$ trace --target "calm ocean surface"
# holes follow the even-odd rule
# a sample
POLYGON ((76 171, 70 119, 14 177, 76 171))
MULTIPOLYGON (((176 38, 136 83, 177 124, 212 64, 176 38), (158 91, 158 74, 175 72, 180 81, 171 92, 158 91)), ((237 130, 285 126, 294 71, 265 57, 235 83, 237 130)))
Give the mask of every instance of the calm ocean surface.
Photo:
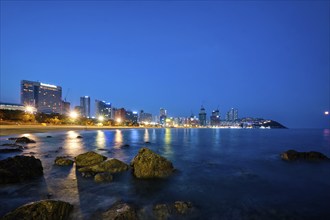
MULTIPOLYGON (((75 205, 73 219, 90 219, 94 213, 103 211, 110 207, 115 201, 121 200, 133 203, 149 212, 153 204, 183 200, 191 201, 198 209, 195 219, 330 219, 330 162, 285 162, 280 159, 279 154, 289 149, 294 149, 300 151, 319 151, 330 157, 330 130, 285 129, 275 130, 213 129, 128 129, 121 130, 73 131, 51 133, 29 134, 29 137, 37 141, 37 144, 28 144, 26 150, 21 154, 32 155, 41 160, 44 168, 44 177, 27 183, 0 186, 0 216, 17 207, 28 202, 46 199, 48 193, 52 194, 52 199, 64 200, 75 205), (172 176, 165 180, 138 180, 133 178, 130 171, 114 176, 114 181, 110 183, 97 184, 91 179, 82 178, 76 171, 75 167, 58 167, 53 165, 56 156, 68 155, 73 157, 90 150, 129 163, 142 146, 146 146, 170 160, 178 171, 172 176), (84 139, 76 139, 79 134, 84 139), (130 147, 121 147, 128 143, 130 147), (53 138, 45 138, 49 134, 53 138)), ((7 137, 0 137, 1 143, 10 143, 7 137)), ((0 154, 1 159, 17 154, 0 154)))

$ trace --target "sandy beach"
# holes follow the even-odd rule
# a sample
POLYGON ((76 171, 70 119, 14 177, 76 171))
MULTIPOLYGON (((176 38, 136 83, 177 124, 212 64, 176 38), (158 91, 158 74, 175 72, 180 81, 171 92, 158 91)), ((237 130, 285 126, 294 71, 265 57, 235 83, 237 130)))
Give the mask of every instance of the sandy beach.
POLYGON ((35 133, 56 132, 60 131, 77 130, 104 130, 117 129, 121 129, 140 128, 138 127, 133 127, 103 126, 91 126, 63 125, 49 125, 45 126, 41 125, 0 125, 0 136, 5 136, 22 134, 35 133))

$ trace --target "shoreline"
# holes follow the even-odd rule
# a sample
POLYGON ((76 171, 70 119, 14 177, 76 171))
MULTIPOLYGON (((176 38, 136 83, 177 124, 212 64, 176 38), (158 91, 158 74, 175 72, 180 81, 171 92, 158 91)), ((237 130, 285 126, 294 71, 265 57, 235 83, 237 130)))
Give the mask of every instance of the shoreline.
POLYGON ((3 136, 16 135, 32 133, 40 133, 57 132, 73 130, 105 130, 126 129, 145 129, 141 127, 137 127, 115 126, 92 126, 64 125, 49 125, 45 126, 41 125, 0 125, 0 137, 3 136))

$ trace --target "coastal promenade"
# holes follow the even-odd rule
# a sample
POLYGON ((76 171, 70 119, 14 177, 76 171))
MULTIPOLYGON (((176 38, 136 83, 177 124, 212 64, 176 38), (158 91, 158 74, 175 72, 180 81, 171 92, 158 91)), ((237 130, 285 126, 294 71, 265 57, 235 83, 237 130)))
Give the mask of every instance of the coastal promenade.
POLYGON ((77 130, 101 130, 120 129, 124 129, 141 128, 139 127, 115 126, 88 126, 68 125, 45 125, 47 126, 41 125, 0 125, 0 136, 5 136, 17 134, 39 133, 54 132, 60 131, 77 130))

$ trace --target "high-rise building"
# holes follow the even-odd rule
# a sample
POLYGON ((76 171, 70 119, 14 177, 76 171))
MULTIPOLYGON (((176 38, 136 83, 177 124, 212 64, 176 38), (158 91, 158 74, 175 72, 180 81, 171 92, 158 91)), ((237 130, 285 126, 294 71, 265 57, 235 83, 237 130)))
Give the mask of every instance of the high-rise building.
POLYGON ((111 115, 112 111, 111 103, 106 103, 105 101, 95 100, 95 115, 98 119, 99 116, 103 116, 106 119, 111 119, 111 115))
POLYGON ((133 112, 129 110, 126 110, 125 115, 125 120, 128 124, 129 123, 137 124, 138 120, 138 116, 137 112, 133 112))
POLYGON ((220 115, 220 111, 217 109, 212 111, 212 115, 210 116, 210 120, 211 126, 220 126, 220 119, 221 121, 220 115))
POLYGON ((226 117, 226 121, 232 121, 232 122, 237 120, 238 118, 238 110, 233 108, 232 108, 227 112, 226 117))
POLYGON ((208 125, 206 123, 206 112, 204 107, 202 105, 200 111, 199 116, 199 120, 200 126, 204 126, 208 125))
POLYGON ((84 97, 80 97, 80 102, 81 112, 81 116, 88 118, 90 118, 90 97, 88 96, 82 96, 84 97))
POLYGON ((61 114, 66 114, 67 116, 70 112, 70 102, 64 101, 62 101, 62 107, 61 114))
POLYGON ((21 103, 25 106, 31 106, 36 108, 38 112, 49 113, 62 113, 62 90, 61 86, 57 86, 34 81, 22 80, 21 83, 21 103))
POLYGON ((142 123, 151 123, 152 121, 152 114, 144 112, 142 109, 140 112, 139 118, 139 122, 142 123))
POLYGON ((126 112, 125 108, 121 108, 119 109, 115 109, 114 112, 114 119, 115 121, 120 123, 125 121, 126 119, 126 112))
POLYGON ((161 108, 160 109, 159 121, 161 125, 165 125, 166 120, 167 116, 167 111, 165 109, 161 108))

